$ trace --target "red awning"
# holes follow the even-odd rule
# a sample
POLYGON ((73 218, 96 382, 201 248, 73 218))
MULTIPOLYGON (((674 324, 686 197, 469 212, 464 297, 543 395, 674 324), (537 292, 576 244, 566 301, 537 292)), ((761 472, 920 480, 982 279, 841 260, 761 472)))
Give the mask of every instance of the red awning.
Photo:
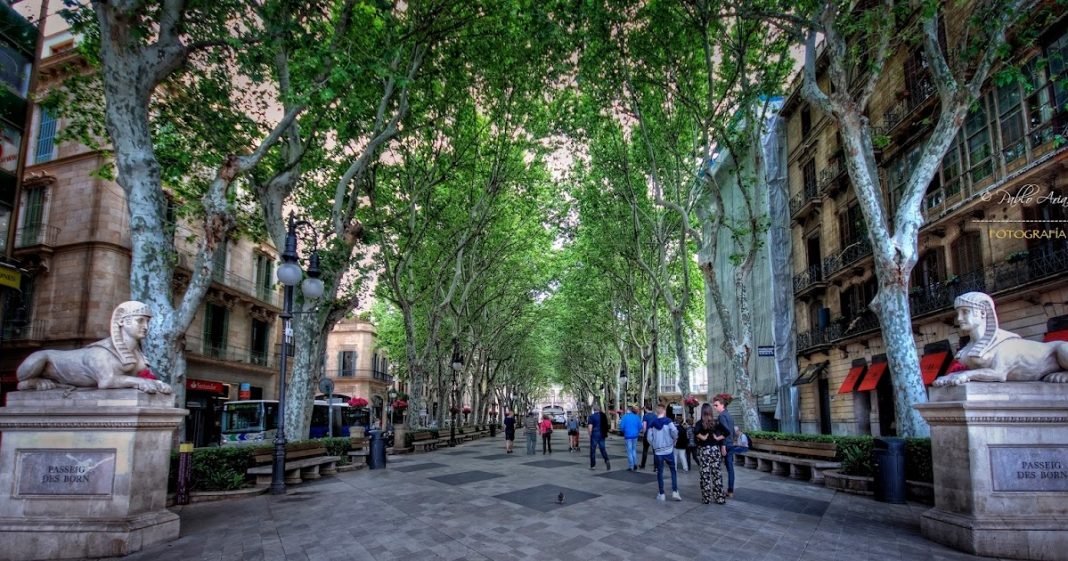
POLYGON ((923 380, 925 385, 930 385, 938 377, 943 374, 948 363, 947 359, 949 355, 949 351, 941 351, 943 352, 932 353, 924 355, 920 361, 920 367, 923 380))
POLYGON ((1061 341, 1068 341, 1068 329, 1062 329, 1062 330, 1047 332, 1044 338, 1044 342, 1061 341))
POLYGON ((0 383, 11 384, 17 384, 18 382, 16 373, 13 372, 9 373, 4 373, 0 374, 0 383))
POLYGON ((851 367, 847 375, 847 376, 837 392, 839 394, 845 394, 853 392, 859 379, 862 377, 867 368, 866 364, 851 367))
POLYGON ((855 391, 868 391, 875 390, 882 376, 886 372, 888 362, 873 362, 870 367, 863 381, 855 391))

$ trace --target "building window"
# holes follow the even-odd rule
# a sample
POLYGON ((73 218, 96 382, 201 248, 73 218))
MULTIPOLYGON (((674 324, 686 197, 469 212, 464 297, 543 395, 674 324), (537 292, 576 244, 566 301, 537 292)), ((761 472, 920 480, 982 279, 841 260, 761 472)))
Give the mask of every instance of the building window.
POLYGON ((807 105, 802 108, 800 113, 801 129, 801 133, 802 139, 806 139, 811 133, 812 124, 811 111, 807 105))
POLYGON ((269 336, 269 323, 256 319, 252 319, 250 349, 250 363, 266 366, 268 362, 269 336))
POLYGON ((1021 93, 1019 85, 1014 81, 996 88, 995 97, 998 110, 998 120, 1000 128, 1003 159, 1006 164, 1010 163, 1026 155, 1026 148, 1024 142, 1024 136, 1023 109, 1021 103, 1021 93))
POLYGON ((225 357, 227 344, 228 318, 228 310, 224 306, 208 303, 205 306, 204 337, 204 355, 219 358, 225 357))
POLYGON ((993 172, 992 148, 987 117, 986 98, 984 97, 977 101, 975 109, 969 113, 964 123, 963 132, 965 136, 965 143, 968 153, 970 180, 973 184, 977 183, 991 176, 993 172))
POLYGON ((356 373, 356 368, 357 352, 352 350, 348 351, 340 351, 338 361, 338 377, 354 377, 356 373))
MULTIPOLYGON (((1023 207, 1024 218, 1027 222, 1025 228, 1030 231, 1053 232, 1061 230, 1068 221, 1068 209, 1062 204, 1046 203, 1023 207)), ((1027 240, 1028 259, 1045 258, 1068 248, 1068 240, 1054 237, 1050 238, 1039 238, 1027 240)), ((1049 196, 1054 200, 1066 200, 1068 192, 1054 190, 1049 196)))
POLYGON ((217 246, 213 256, 212 278, 217 282, 224 283, 226 278, 227 248, 227 243, 224 241, 217 246))
POLYGON ((804 196, 808 198, 816 197, 817 193, 817 178, 815 160, 813 159, 805 163, 802 170, 803 172, 803 188, 804 196))
POLYGON ((24 196, 20 233, 17 247, 23 247, 42 243, 44 209, 46 196, 44 188, 27 189, 24 196))
POLYGON ((849 206, 845 212, 840 213, 838 217, 839 223, 839 237, 841 246, 840 249, 844 250, 855 243, 865 240, 867 236, 866 231, 866 227, 859 204, 854 203, 849 206))
POLYGON ((925 292, 934 287, 940 286, 942 282, 946 279, 945 262, 943 250, 940 247, 926 252, 921 256, 913 270, 910 286, 923 289, 925 292))
POLYGON ((5 297, 3 305, 3 313, 2 340, 29 339, 34 334, 32 325, 35 282, 34 276, 25 273, 21 278, 20 290, 9 289, 1 292, 5 297))
POLYGON ((903 197, 911 174, 916 167, 922 154, 921 145, 914 145, 906 152, 898 157, 889 165, 888 176, 888 180, 891 196, 890 203, 892 208, 896 209, 903 197))
POLYGON ((951 251, 953 256, 953 264, 955 273, 961 276, 981 270, 983 266, 981 252, 981 247, 980 234, 977 232, 964 232, 961 236, 954 241, 951 247, 951 251))
POLYGON ((257 296, 260 300, 266 301, 270 301, 272 295, 274 283, 273 274, 274 260, 268 255, 261 253, 257 253, 255 267, 255 280, 257 296))
POLYGON ((10 205, 0 202, 0 255, 6 255, 7 245, 7 234, 11 219, 12 212, 12 208, 10 205))
POLYGON ((55 114, 49 109, 42 108, 39 114, 40 121, 38 129, 37 142, 35 153, 35 163, 41 163, 49 161, 54 158, 55 143, 55 138, 57 130, 57 120, 55 114))

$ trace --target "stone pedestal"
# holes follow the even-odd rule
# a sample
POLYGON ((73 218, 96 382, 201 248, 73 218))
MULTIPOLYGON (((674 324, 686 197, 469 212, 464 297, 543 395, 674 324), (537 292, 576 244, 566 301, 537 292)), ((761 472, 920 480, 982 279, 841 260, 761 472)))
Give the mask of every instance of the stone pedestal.
POLYGON ((15 392, 7 395, 7 407, 0 408, 0 537, 0 560, 72 559, 126 555, 156 543, 179 537, 179 516, 165 509, 170 453, 175 432, 187 411, 173 407, 172 395, 147 394, 131 389, 96 390, 81 389, 69 392, 62 390, 15 392))
POLYGON ((1065 560, 1068 556, 1068 384, 1029 382, 991 383, 971 382, 964 385, 931 389, 930 402, 916 407, 931 427, 935 507, 922 515, 921 532, 926 538, 976 555, 1041 560, 1065 560))

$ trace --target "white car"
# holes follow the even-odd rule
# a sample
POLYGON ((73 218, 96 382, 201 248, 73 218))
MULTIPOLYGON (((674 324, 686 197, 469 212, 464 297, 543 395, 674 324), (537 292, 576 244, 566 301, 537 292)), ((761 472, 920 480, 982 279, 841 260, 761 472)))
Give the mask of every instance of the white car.
POLYGON ((567 420, 566 416, 562 414, 561 414, 554 416, 553 422, 557 424, 566 424, 567 420))

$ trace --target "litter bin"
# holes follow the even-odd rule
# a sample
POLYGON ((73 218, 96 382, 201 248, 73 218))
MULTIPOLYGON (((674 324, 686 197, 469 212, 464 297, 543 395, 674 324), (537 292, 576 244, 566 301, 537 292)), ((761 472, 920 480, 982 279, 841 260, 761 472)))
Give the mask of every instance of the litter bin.
POLYGON ((905 465, 905 439, 888 437, 875 439, 872 453, 874 477, 874 498, 879 501, 896 504, 904 504, 906 500, 905 465))
POLYGON ((490 434, 491 438, 495 438, 497 430, 497 426, 495 422, 489 424, 490 434))
POLYGON ((378 429, 374 429, 369 432, 370 438, 370 451, 367 461, 368 469, 381 469, 386 467, 386 451, 385 440, 382 436, 382 431, 378 429))

